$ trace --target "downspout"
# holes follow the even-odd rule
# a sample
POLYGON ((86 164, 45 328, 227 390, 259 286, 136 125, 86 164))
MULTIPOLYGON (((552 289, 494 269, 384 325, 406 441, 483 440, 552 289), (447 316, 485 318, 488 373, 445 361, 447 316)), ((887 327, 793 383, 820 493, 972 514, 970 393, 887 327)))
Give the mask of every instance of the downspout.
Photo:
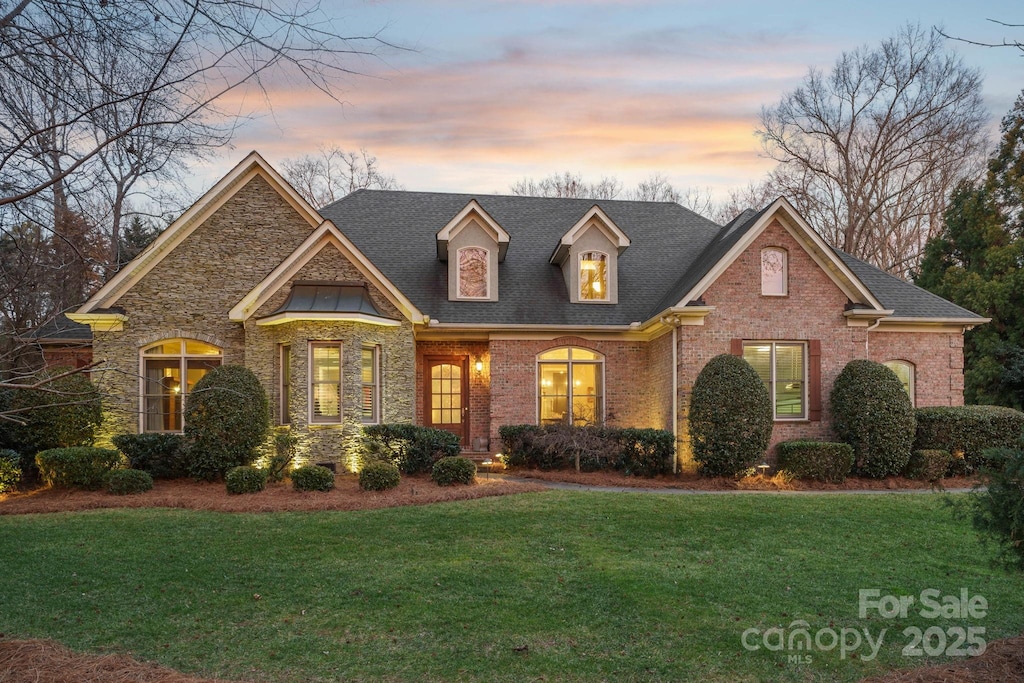
POLYGON ((866 328, 865 339, 865 359, 870 360, 869 343, 869 333, 878 327, 882 321, 880 317, 872 324, 866 328))
POLYGON ((679 442, 678 427, 678 364, 677 357, 678 353, 677 340, 678 326, 673 323, 672 332, 672 428, 676 450, 673 460, 673 474, 676 474, 678 469, 678 446, 679 442))
POLYGON ((672 423, 672 431, 676 449, 676 453, 673 459, 673 474, 676 474, 678 470, 678 449, 679 441, 678 426, 679 422, 678 417, 678 319, 673 316, 663 316, 660 320, 661 324, 672 325, 672 411, 671 415, 672 423))

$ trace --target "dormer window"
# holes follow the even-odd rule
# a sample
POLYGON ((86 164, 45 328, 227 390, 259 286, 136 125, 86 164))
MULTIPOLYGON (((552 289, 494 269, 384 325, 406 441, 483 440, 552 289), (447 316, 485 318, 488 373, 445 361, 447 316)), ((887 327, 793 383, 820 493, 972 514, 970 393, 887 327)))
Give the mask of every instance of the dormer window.
POLYGON ((774 247, 770 247, 761 250, 761 291, 763 296, 786 296, 788 292, 788 278, 787 253, 785 249, 774 247))
POLYGON ((579 270, 580 300, 607 301, 609 296, 608 269, 608 255, 602 252, 591 251, 581 253, 579 258, 580 266, 579 270))
POLYGON ((464 301, 493 302, 498 301, 498 269, 506 254, 510 238, 509 234, 490 216, 476 200, 472 200, 436 234, 438 259, 448 264, 448 300, 453 301, 464 301))
POLYGON ((466 247, 458 250, 457 266, 458 274, 458 295, 460 299, 488 299, 488 274, 489 254, 488 250, 480 247, 466 247))
POLYGON ((561 238, 548 262, 561 268, 571 302, 589 304, 618 304, 618 288, 617 267, 618 259, 630 244, 629 238, 600 207, 595 205, 580 218, 561 238))

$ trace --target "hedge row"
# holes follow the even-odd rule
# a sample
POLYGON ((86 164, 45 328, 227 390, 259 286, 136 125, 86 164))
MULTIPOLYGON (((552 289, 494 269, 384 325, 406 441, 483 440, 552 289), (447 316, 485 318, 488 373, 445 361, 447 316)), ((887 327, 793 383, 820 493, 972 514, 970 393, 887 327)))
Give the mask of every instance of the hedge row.
POLYGON ((442 458, 458 456, 461 450, 460 437, 448 431, 402 423, 404 424, 382 424, 363 427, 363 439, 364 459, 367 463, 378 460, 385 460, 391 462, 404 474, 413 474, 431 471, 435 463, 442 458))
POLYGON ((1002 407, 973 405, 969 406, 920 408, 916 410, 917 426, 914 450, 946 450, 955 457, 963 457, 968 470, 974 471, 987 463, 982 451, 989 448, 1016 448, 1020 446, 1024 430, 1024 412, 1002 407))
POLYGON ((586 426, 578 427, 562 425, 541 426, 533 425, 506 425, 499 428, 506 466, 542 469, 576 468, 582 471, 619 470, 634 476, 653 476, 671 471, 675 451, 673 434, 664 430, 586 426))
POLYGON ((108 474, 123 464, 123 457, 118 450, 88 447, 53 448, 38 453, 35 460, 42 480, 50 486, 65 488, 80 488, 90 490, 97 490, 103 488, 108 474))
POLYGON ((778 457, 779 467, 802 479, 813 479, 830 483, 842 483, 848 476, 854 464, 855 454, 852 446, 845 443, 822 442, 803 440, 795 440, 778 444, 778 457))

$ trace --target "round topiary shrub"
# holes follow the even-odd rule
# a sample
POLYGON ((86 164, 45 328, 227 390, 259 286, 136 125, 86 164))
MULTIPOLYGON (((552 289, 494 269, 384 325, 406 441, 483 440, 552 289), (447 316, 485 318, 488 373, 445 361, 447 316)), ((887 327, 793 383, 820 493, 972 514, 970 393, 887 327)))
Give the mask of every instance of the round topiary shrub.
POLYGON ((153 489, 153 478, 149 473, 142 470, 132 469, 111 470, 106 479, 106 489, 108 493, 115 495, 125 495, 142 493, 153 489))
POLYGON ((772 431, 772 408, 767 388, 751 365, 740 357, 724 354, 712 358, 699 373, 694 383, 689 408, 689 430, 694 458, 701 476, 735 476, 753 466, 763 458, 769 444, 772 431))
POLYGON ((267 471, 253 466, 243 465, 228 470, 225 476, 226 489, 229 494, 257 493, 264 490, 267 482, 267 471))
POLYGON ((326 467, 315 465, 306 465, 293 469, 290 475, 294 490, 299 491, 319 491, 324 492, 332 490, 335 484, 334 473, 326 467))
POLYGON ((864 476, 879 478, 900 474, 908 464, 915 435, 915 414, 909 398, 897 376, 883 364, 859 358, 848 363, 840 373, 833 386, 830 398, 833 429, 839 439, 852 445, 855 455, 855 472, 864 476))
POLYGON ((17 486, 21 479, 20 456, 16 451, 9 449, 0 449, 0 494, 13 490, 17 486))
POLYGON ((913 451, 903 474, 906 478, 934 482, 946 476, 954 457, 947 451, 938 449, 920 449, 913 451))
POLYGON ((184 433, 189 442, 188 469, 192 477, 212 481, 232 468, 252 464, 257 456, 257 449, 263 442, 269 429, 269 415, 267 395, 256 375, 250 369, 237 365, 225 365, 213 369, 204 376, 187 395, 184 416, 184 433))
POLYGON ((392 463, 380 461, 374 461, 366 464, 360 472, 359 477, 359 484, 362 489, 372 491, 381 491, 397 487, 400 481, 400 473, 398 467, 392 463))
POLYGON ((474 483, 477 470, 476 466, 470 459, 463 457, 445 457, 437 461, 433 466, 431 476, 432 480, 440 486, 446 486, 458 483, 470 485, 474 483))

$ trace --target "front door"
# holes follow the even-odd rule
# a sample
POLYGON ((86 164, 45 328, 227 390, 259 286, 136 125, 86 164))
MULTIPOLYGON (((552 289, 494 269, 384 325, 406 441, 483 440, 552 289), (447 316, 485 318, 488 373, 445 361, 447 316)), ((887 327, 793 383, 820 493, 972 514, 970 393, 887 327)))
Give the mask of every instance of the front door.
POLYGON ((427 426, 446 430, 458 435, 465 449, 468 439, 468 356, 429 356, 425 358, 426 364, 425 400, 424 404, 425 420, 427 426))

